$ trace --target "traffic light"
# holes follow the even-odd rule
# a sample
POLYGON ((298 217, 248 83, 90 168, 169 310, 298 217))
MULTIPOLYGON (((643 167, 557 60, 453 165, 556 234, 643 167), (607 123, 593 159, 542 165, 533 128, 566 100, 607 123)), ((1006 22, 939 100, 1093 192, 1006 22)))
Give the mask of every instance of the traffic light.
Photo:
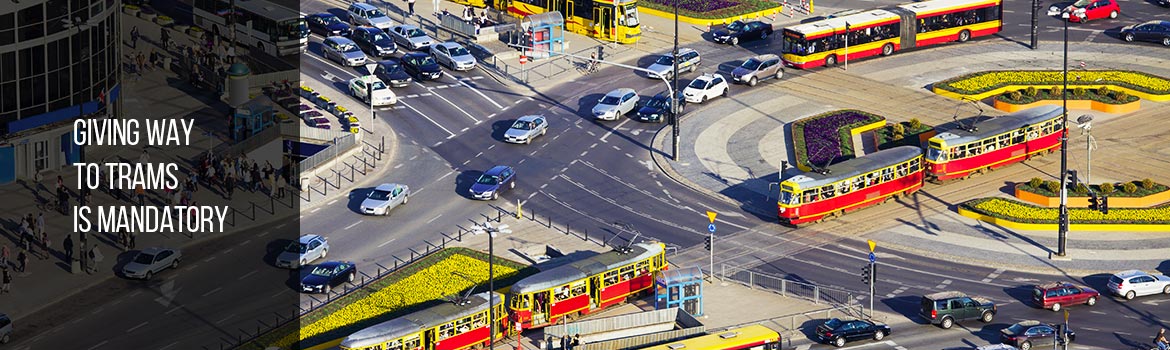
POLYGON ((1108 214, 1108 196, 1103 196, 1101 199, 1100 205, 1100 209, 1102 214, 1108 214))
POLYGON ((868 285, 870 283, 871 277, 871 266, 867 264, 863 268, 862 274, 863 280, 864 283, 868 285))
POLYGON ((709 251, 712 249, 712 242, 711 237, 706 237, 705 240, 705 249, 709 251))
POLYGON ((1094 193, 1090 193, 1089 204, 1089 209, 1094 210, 1099 210, 1099 200, 1096 194, 1094 193))
POLYGON ((1070 183, 1067 185, 1071 188, 1076 188, 1076 185, 1079 183, 1076 170, 1068 170, 1069 178, 1070 183))

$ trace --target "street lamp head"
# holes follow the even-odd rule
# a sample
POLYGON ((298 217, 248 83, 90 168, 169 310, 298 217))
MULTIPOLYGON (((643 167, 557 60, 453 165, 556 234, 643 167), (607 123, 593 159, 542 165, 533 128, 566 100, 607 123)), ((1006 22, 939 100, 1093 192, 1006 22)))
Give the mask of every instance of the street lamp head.
POLYGON ((1077 123, 1082 125, 1082 127, 1086 127, 1088 126, 1083 126, 1089 123, 1093 120, 1093 116, 1091 115, 1086 114, 1078 117, 1076 121, 1077 123))
POLYGON ((1070 18, 1070 12, 1068 11, 1064 11, 1063 13, 1062 11, 1061 18, 1062 18, 1066 20, 1070 18))

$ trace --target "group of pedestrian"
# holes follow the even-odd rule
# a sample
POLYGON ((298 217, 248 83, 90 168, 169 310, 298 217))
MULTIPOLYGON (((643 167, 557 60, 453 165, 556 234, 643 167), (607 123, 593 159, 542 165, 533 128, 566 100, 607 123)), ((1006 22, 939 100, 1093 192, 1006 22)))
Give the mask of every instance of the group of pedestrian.
MULTIPOLYGON (((51 250, 50 241, 45 226, 44 212, 40 212, 35 219, 31 212, 25 217, 21 218, 21 227, 20 225, 21 236, 22 254, 27 251, 38 256, 40 260, 48 259, 51 250)), ((22 263, 20 271, 24 272, 24 263, 22 263)))
POLYGON ((580 335, 576 334, 571 338, 567 336, 561 338, 561 349, 568 350, 572 350, 579 346, 580 346, 580 335))

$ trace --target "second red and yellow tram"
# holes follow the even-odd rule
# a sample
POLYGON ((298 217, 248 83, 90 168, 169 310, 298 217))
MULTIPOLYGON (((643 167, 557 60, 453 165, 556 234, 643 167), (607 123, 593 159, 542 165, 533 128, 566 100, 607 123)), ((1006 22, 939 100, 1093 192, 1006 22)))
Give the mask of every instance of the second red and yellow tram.
POLYGON ((822 172, 810 172, 788 178, 780 183, 779 217, 781 221, 793 225, 821 221, 888 200, 895 197, 915 192, 923 186, 922 150, 914 146, 901 146, 876 152, 828 166, 822 172))
POLYGON ((968 128, 952 130, 938 134, 929 140, 926 153, 927 173, 927 180, 943 180, 963 178, 1024 160, 1043 153, 1059 150, 1061 135, 1065 130, 1062 120, 1064 109, 1059 106, 1040 106, 979 122, 968 128))

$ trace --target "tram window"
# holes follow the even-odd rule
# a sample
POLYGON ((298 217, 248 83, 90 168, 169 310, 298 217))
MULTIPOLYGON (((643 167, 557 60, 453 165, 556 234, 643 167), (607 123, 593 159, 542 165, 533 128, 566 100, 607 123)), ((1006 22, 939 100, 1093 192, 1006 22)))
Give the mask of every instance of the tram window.
POLYGON ((1023 129, 1018 129, 1012 132, 1011 141, 1012 144, 1019 144, 1024 142, 1024 134, 1025 134, 1023 129))
POLYGON ((454 322, 443 324, 439 326, 439 339, 444 339, 452 337, 454 334, 454 329, 455 327, 454 322))
POLYGON ((863 189, 865 186, 863 177, 857 177, 852 179, 852 187, 853 189, 858 190, 863 189))
POLYGON ((915 172, 919 170, 919 158, 915 158, 910 161, 909 165, 910 169, 911 172, 915 172))
POLYGON ((851 190, 851 184, 849 180, 846 180, 839 183, 838 184, 838 190, 841 194, 845 194, 850 192, 851 190))
POLYGON ((803 202, 806 203, 811 203, 816 201, 818 197, 817 196, 817 190, 815 189, 809 189, 809 190, 802 192, 803 198, 804 198, 803 202))
POLYGON ((402 341, 397 339, 390 342, 386 344, 386 350, 402 350, 403 348, 402 341))
POLYGON ((593 1, 574 1, 573 5, 574 9, 573 16, 581 17, 586 20, 593 20, 593 1))
POLYGON ((486 323, 487 313, 479 313, 474 315, 472 319, 471 326, 472 329, 477 329, 483 327, 486 323))
POLYGON ((634 269, 633 265, 629 265, 620 268, 620 281, 626 281, 632 279, 634 275, 634 269))
POLYGON ((586 294, 586 282, 583 280, 572 285, 571 288, 570 297, 574 297, 586 294))
POLYGON ((821 196, 826 199, 831 198, 835 196, 835 189, 834 187, 830 185, 831 186, 825 186, 821 188, 821 196))
POLYGON ((638 262, 636 268, 638 275, 645 275, 649 273, 649 260, 645 260, 643 261, 638 262))
POLYGON ((896 166, 896 170, 898 178, 903 177, 907 176, 907 170, 908 164, 906 163, 901 163, 896 166))
POLYGON ((413 338, 406 340, 404 344, 404 348, 409 349, 416 349, 421 347, 421 340, 416 334, 413 338))
POLYGON ((616 270, 612 270, 607 272, 606 272, 604 276, 604 284, 607 286, 612 285, 618 283, 618 271, 616 270))
POLYGON ((465 317, 465 318, 458 320, 456 323, 457 334, 462 334, 471 331, 471 317, 465 317))
POLYGON ((893 180, 893 173, 894 173, 892 168, 885 168, 883 169, 882 170, 882 181, 884 182, 888 182, 893 180))

